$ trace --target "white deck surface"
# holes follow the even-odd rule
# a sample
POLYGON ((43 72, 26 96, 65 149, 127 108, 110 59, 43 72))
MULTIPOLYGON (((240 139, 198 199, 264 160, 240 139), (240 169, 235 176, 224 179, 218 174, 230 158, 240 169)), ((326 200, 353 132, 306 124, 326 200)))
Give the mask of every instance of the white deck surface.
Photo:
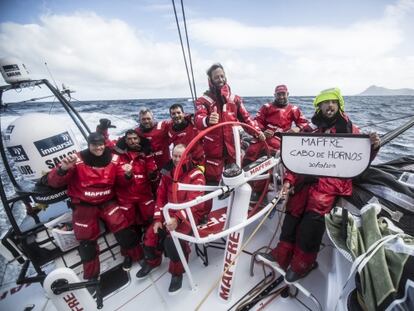
MULTIPOLYGON (((147 278, 143 280, 136 279, 135 274, 140 268, 139 264, 135 263, 130 272, 130 282, 116 293, 105 298, 103 310, 145 310, 156 311, 161 310, 196 310, 197 306, 201 310, 237 310, 233 305, 252 288, 263 279, 264 274, 260 264, 255 265, 253 278, 249 274, 251 255, 244 253, 240 256, 235 276, 231 300, 225 304, 219 299, 216 286, 204 303, 200 304, 208 292, 217 282, 222 269, 224 250, 208 248, 209 266, 205 267, 196 255, 193 246, 189 264, 194 280, 197 284, 197 291, 192 291, 187 278, 184 274, 182 291, 173 296, 168 294, 168 288, 170 280, 170 275, 167 271, 169 258, 164 259, 162 265, 147 278)), ((318 259, 319 267, 303 280, 300 283, 317 297, 324 310, 334 310, 341 290, 350 267, 349 263, 329 244, 329 240, 325 236, 324 241, 326 245, 319 254, 318 259)), ((315 303, 299 292, 296 298, 290 297, 286 298, 278 297, 274 299, 263 309, 263 305, 271 298, 262 299, 252 310, 317 310, 315 303)), ((268 220, 246 248, 247 252, 252 252, 268 244, 275 227, 275 216, 272 220, 268 220)), ((36 292, 37 300, 33 302, 37 306, 32 310, 56 310, 50 300, 40 299, 39 285, 32 285, 26 289, 33 288, 26 295, 26 299, 30 299, 30 292, 36 292)), ((0 303, 1 310, 22 310, 15 304, 6 306, 4 301, 0 303)), ((247 228, 244 237, 245 241, 258 223, 254 223, 247 228)), ((25 300, 25 306, 31 303, 25 300)), ((284 281, 279 287, 285 286, 284 281)), ((338 309, 341 310, 343 306, 341 304, 338 309)))

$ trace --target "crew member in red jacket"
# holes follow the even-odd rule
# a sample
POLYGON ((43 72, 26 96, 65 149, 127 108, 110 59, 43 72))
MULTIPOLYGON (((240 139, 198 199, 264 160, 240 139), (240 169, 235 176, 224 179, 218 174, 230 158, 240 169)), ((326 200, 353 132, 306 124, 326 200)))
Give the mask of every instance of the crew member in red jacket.
MULTIPOLYGON (((182 276, 184 269, 179 257, 171 236, 163 230, 165 228, 170 231, 174 230, 188 235, 192 230, 185 211, 170 211, 171 222, 166 223, 162 213, 163 208, 168 202, 172 202, 172 192, 173 178, 175 169, 178 164, 185 149, 185 145, 179 144, 174 147, 172 155, 172 160, 162 171, 162 175, 160 185, 158 189, 153 223, 146 232, 144 240, 144 244, 145 262, 142 268, 136 275, 139 279, 145 278, 153 269, 161 264, 163 249, 170 260, 169 271, 172 275, 168 293, 175 294, 181 289, 182 283, 182 276)), ((186 165, 183 165, 183 170, 177 179, 181 183, 197 185, 205 185, 205 179, 203 174, 198 167, 194 167, 192 161, 187 161, 186 165)), ((204 194, 202 191, 178 191, 177 196, 178 203, 188 202, 204 194)), ((204 202, 191 208, 196 224, 201 220, 204 202)), ((190 249, 188 243, 180 240, 184 252, 188 260, 190 249)))
MULTIPOLYGON (((255 120, 266 137, 266 141, 272 154, 276 154, 280 149, 280 137, 276 136, 277 133, 286 132, 312 131, 307 120, 298 107, 288 102, 289 91, 286 85, 277 85, 274 94, 274 101, 263 105, 256 114, 255 120), (292 128, 293 122, 297 128, 292 128)), ((253 140, 249 147, 247 149, 243 161, 244 166, 256 160, 265 154, 264 151, 265 149, 264 142, 253 140)), ((253 192, 252 195, 252 200, 254 201, 258 199, 263 191, 265 185, 265 181, 256 181, 252 183, 253 192)))
MULTIPOLYGON (((168 130, 169 144, 173 144, 174 147, 179 144, 188 145, 192 140, 199 132, 195 126, 193 120, 193 115, 184 113, 183 105, 177 103, 170 106, 169 110, 170 114, 171 120, 168 125, 168 130)), ((196 165, 204 166, 205 157, 203 147, 200 139, 195 145, 192 149, 191 154, 191 159, 196 165)))
MULTIPOLYGON (((276 261, 281 268, 287 270, 285 278, 288 282, 293 282, 307 275, 311 270, 317 266, 316 259, 325 229, 324 215, 332 209, 337 196, 348 196, 352 194, 352 180, 328 177, 317 177, 297 175, 287 171, 282 190, 282 195, 286 195, 292 187, 293 194, 287 204, 286 213, 277 247, 268 254, 264 253, 260 254, 270 261, 276 261)), ((315 99, 314 104, 316 111, 311 121, 317 127, 315 132, 324 133, 348 133, 359 134, 359 130, 350 120, 344 112, 344 100, 338 88, 323 90, 315 99)), ((371 132, 370 137, 372 149, 372 159, 376 154, 380 145, 379 135, 371 132)))
MULTIPOLYGON (((155 202, 152 192, 151 185, 151 180, 157 179, 158 171, 152 154, 149 149, 146 153, 141 144, 141 139, 138 135, 135 130, 131 129, 126 131, 124 137, 119 140, 125 143, 125 149, 119 148, 119 142, 115 149, 119 155, 119 161, 122 166, 117 172, 118 176, 116 186, 116 193, 118 201, 124 210, 127 218, 130 225, 137 229, 138 239, 139 240, 146 227, 151 224, 154 212, 155 202)), ((139 260, 143 258, 143 248, 139 245, 139 260)))
POLYGON ((160 169, 166 165, 170 159, 170 156, 168 140, 168 122, 162 121, 156 122, 154 119, 153 114, 151 110, 147 108, 142 108, 139 113, 139 126, 135 129, 139 136, 147 138, 150 142, 152 151, 154 154, 156 165, 160 169))
POLYGON ((48 184, 52 187, 58 188, 67 185, 67 193, 70 198, 73 209, 73 227, 76 238, 80 241, 79 252, 83 265, 85 279, 98 278, 100 273, 99 250, 97 239, 100 233, 99 224, 99 219, 103 220, 129 258, 137 260, 139 255, 137 235, 130 227, 129 223, 122 209, 116 201, 114 188, 117 172, 119 168, 118 156, 112 154, 110 149, 105 148, 103 135, 99 133, 91 133, 88 137, 88 148, 74 155, 70 155, 62 160, 61 165, 51 171, 48 175, 48 184))
MULTIPOLYGON (((280 138, 274 135, 277 133, 285 132, 289 133, 303 131, 311 131, 308 120, 304 116, 299 107, 289 103, 288 99, 289 93, 286 85, 277 85, 274 94, 275 98, 273 102, 267 103, 262 106, 257 113, 255 119, 259 127, 263 132, 266 137, 266 142, 273 153, 275 153, 280 150, 280 138), (297 128, 292 128, 293 122, 297 128)), ((255 142, 248 147, 244 158, 244 162, 251 163, 264 154, 264 142, 255 142)))
MULTIPOLYGON (((265 140, 265 136, 255 122, 250 116, 243 104, 241 97, 232 93, 228 84, 224 70, 222 65, 217 63, 212 65, 207 72, 209 85, 209 89, 201 97, 196 100, 195 124, 200 131, 222 122, 233 121, 239 121, 255 127, 259 131, 258 135, 254 134, 260 140, 265 140)), ((213 131, 204 136, 203 145, 206 158, 206 165, 205 176, 208 183, 216 183, 220 180, 224 165, 235 162, 235 154, 232 130, 231 127, 224 127, 213 131)))

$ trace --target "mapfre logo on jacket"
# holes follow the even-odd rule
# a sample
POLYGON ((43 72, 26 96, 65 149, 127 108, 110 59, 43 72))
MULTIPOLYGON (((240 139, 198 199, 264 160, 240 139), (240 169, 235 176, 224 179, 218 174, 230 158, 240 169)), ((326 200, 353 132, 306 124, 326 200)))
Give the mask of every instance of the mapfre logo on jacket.
POLYGON ((110 195, 112 192, 112 190, 110 189, 103 191, 85 191, 84 194, 87 197, 97 197, 110 195))

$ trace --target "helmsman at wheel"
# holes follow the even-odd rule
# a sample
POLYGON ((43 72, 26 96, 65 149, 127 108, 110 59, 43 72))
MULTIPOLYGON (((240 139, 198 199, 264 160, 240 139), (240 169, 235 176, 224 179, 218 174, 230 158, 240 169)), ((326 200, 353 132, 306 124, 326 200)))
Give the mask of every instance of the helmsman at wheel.
MULTIPOLYGON (((251 133, 262 141, 265 140, 265 136, 250 115, 244 105, 241 97, 232 93, 230 87, 227 83, 227 79, 222 65, 218 63, 212 65, 207 72, 209 85, 209 89, 201 97, 196 100, 195 125, 200 131, 220 123, 230 121, 240 121, 256 128, 259 134, 251 133)), ((203 145, 206 158, 206 168, 205 175, 207 182, 217 182, 220 180, 224 165, 235 162, 235 151, 231 126, 214 130, 204 136, 203 145)))

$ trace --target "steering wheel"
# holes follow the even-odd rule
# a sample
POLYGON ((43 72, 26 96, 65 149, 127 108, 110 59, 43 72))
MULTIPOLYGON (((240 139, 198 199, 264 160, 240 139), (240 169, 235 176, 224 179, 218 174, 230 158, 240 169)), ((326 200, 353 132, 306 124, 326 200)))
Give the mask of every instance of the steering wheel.
MULTIPOLYGON (((175 170, 173 178, 172 197, 173 203, 178 203, 177 197, 179 172, 181 171, 183 165, 186 160, 188 155, 192 150, 194 145, 198 143, 204 136, 210 132, 222 127, 229 126, 240 126, 250 130, 258 134, 260 133, 253 127, 247 124, 233 121, 225 122, 219 123, 206 129, 202 131, 197 135, 191 141, 186 148, 175 170)), ((267 192, 270 181, 268 177, 265 184, 264 190, 260 196, 258 201, 250 211, 248 216, 255 214, 260 206, 267 192)), ((265 145, 266 155, 270 158, 270 152, 268 144, 264 141, 265 145)), ((235 150, 236 155, 241 153, 240 143, 238 144, 239 150, 235 150)), ((239 135, 233 134, 233 140, 239 139, 239 135)))

